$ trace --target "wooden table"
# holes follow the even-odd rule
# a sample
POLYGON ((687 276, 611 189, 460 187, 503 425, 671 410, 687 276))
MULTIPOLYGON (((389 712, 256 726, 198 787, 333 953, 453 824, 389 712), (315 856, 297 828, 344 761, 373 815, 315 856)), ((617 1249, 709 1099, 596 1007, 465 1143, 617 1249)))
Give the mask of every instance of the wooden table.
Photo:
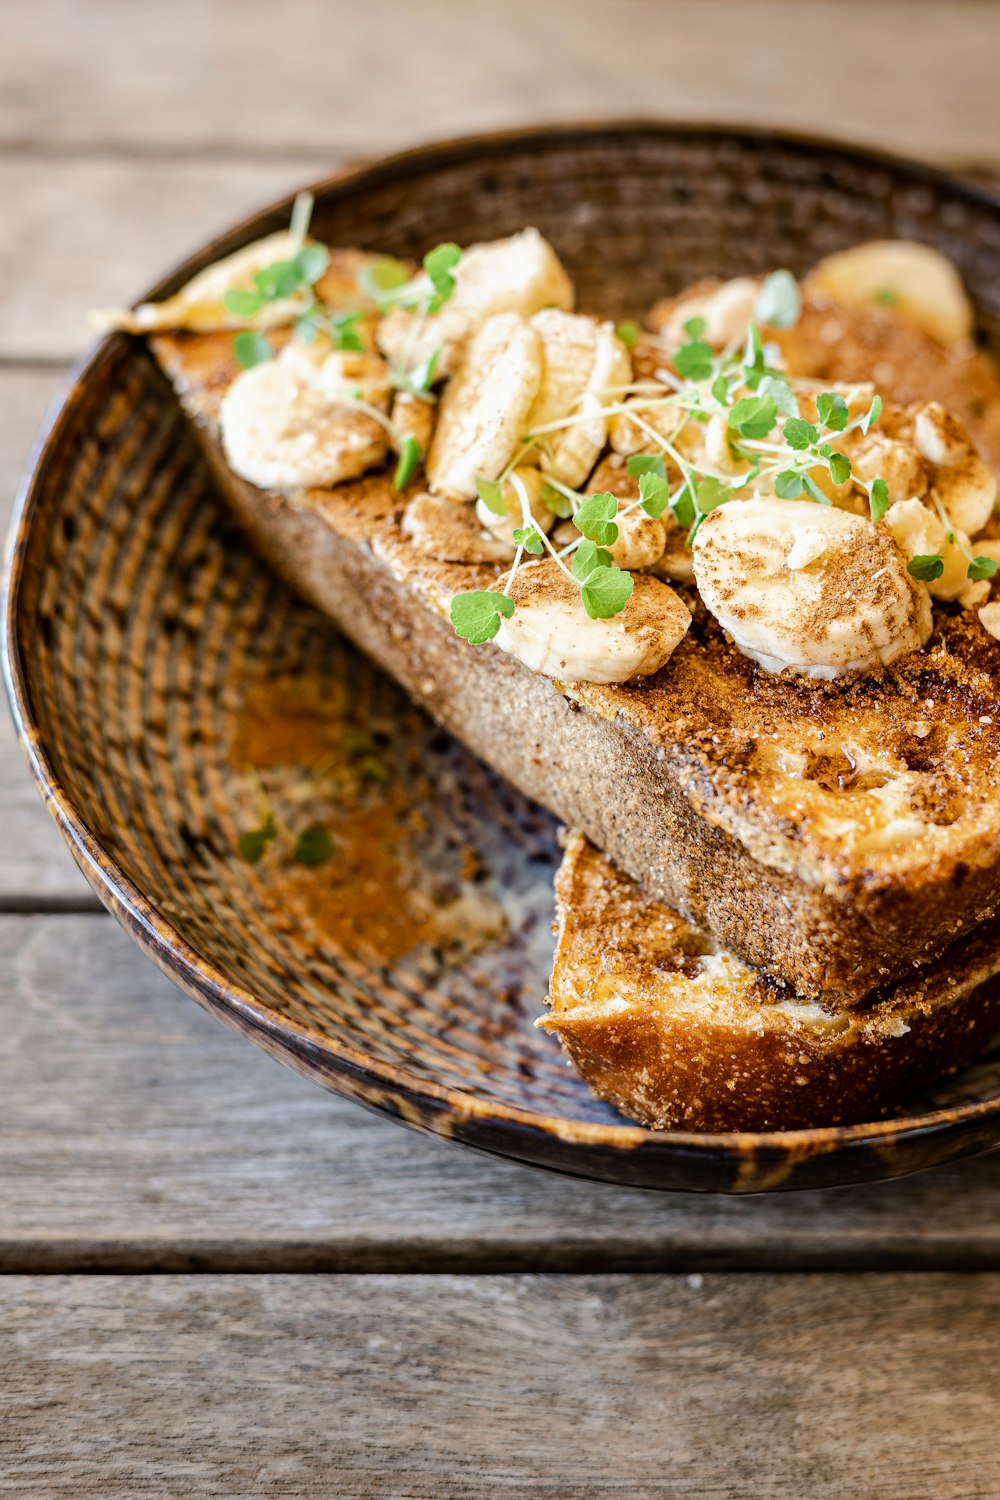
MULTIPOLYGON (((99 908, 48 822, 5 720, 0 736, 0 1493, 47 1496, 601 1497, 996 1497, 1000 1154, 885 1186, 754 1200, 654 1196, 545 1176, 421 1138, 312 1088, 219 1027, 175 991, 99 908)), ((654 114, 774 123, 844 135, 931 158, 983 179, 1000 171, 1000 11, 976 0, 654 0, 346 1, 6 0, 0 12, 0 497, 7 508, 34 429, 83 339, 84 309, 128 299, 189 248, 256 204, 346 160, 435 135, 548 118, 654 114)))

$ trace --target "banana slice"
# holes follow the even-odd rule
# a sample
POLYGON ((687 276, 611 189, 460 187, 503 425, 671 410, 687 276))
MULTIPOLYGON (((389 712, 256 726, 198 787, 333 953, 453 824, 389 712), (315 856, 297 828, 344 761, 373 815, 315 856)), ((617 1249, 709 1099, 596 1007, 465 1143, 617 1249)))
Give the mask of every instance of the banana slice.
POLYGON ((825 258, 811 271, 803 284, 807 294, 863 309, 879 305, 946 344, 970 338, 974 330, 974 313, 954 264, 928 245, 904 240, 883 240, 864 243, 825 258))
POLYGON ((652 327, 670 344, 680 346, 689 340, 684 325, 695 317, 705 321, 705 329, 699 336, 718 350, 746 340, 761 285, 759 280, 741 277, 721 282, 707 279, 676 298, 658 304, 651 312, 652 327))
POLYGON ((513 529, 525 526, 520 495, 513 481, 517 480, 523 487, 528 499, 529 512, 545 533, 550 533, 557 517, 541 498, 547 481, 537 468, 518 467, 504 483, 501 493, 505 508, 504 515, 498 515, 481 500, 476 502, 475 513, 479 526, 505 545, 507 557, 513 557, 516 545, 512 536, 513 529))
POLYGON ((536 672, 561 681, 622 682, 659 671, 686 633, 692 618, 683 602, 668 586, 647 575, 635 576, 633 593, 621 614, 609 619, 590 619, 583 606, 578 590, 553 560, 544 560, 519 569, 509 590, 517 608, 510 618, 501 621, 496 643, 536 672))
POLYGON ((663 556, 667 540, 667 530, 661 518, 654 519, 639 509, 617 517, 618 537, 608 549, 615 564, 624 569, 631 571, 645 569, 657 563, 663 556))
POLYGON ((694 576, 704 602, 741 651, 769 672, 788 672, 826 680, 886 664, 921 647, 932 632, 932 614, 927 588, 907 573, 904 559, 891 535, 857 516, 809 502, 756 499, 729 503, 708 515, 694 541, 694 576))
POLYGON ((394 431, 393 446, 398 452, 407 437, 415 438, 424 457, 429 453, 434 427, 435 408, 409 392, 397 390, 392 406, 392 420, 394 431))
POLYGON ((572 488, 582 484, 596 462, 607 439, 607 426, 603 409, 632 379, 631 358, 610 323, 598 324, 594 319, 546 308, 531 320, 543 343, 544 369, 540 390, 526 422, 528 432, 544 428, 548 423, 575 416, 574 425, 541 435, 539 460, 543 469, 572 488))
POLYGON ((385 459, 388 435, 378 421, 351 404, 354 391, 371 406, 383 411, 389 402, 384 362, 374 356, 324 352, 315 344, 288 343, 276 358, 241 372, 224 397, 220 411, 221 436, 227 460, 238 475, 261 487, 281 490, 330 486, 356 476, 385 459))
POLYGON ((252 319, 237 317, 225 307, 224 294, 232 290, 253 290, 256 274, 273 263, 291 258, 300 246, 288 231, 281 231, 253 243, 200 271, 177 295, 158 303, 142 303, 133 310, 112 310, 93 313, 91 323, 102 330, 117 328, 132 333, 180 329, 198 332, 221 331, 243 327, 250 323, 261 328, 291 322, 302 308, 303 299, 299 296, 265 304, 252 319))
POLYGON ((949 542, 949 532, 935 512, 917 497, 891 504, 885 516, 886 525, 907 561, 916 556, 942 555, 944 569, 940 577, 929 581, 926 586, 933 597, 950 600, 958 598, 968 587, 966 552, 970 550, 970 539, 963 530, 956 528, 950 533, 956 540, 949 542))
POLYGON ((987 604, 978 610, 978 618, 989 634, 1000 642, 1000 601, 987 604))
POLYGON ((439 561, 472 564, 509 562, 514 552, 514 546, 481 529, 472 507, 455 505, 452 501, 421 491, 408 503, 401 520, 401 529, 418 551, 439 561))
POLYGON ((476 498, 476 475, 495 480, 515 454, 525 427, 525 421, 539 389, 543 371, 542 341, 531 325, 515 313, 503 313, 488 319, 470 343, 460 370, 447 386, 440 405, 436 431, 427 466, 430 490, 460 501, 476 498))
MULTIPOLYGON (((441 376, 453 374, 468 343, 488 319, 500 313, 515 312, 527 318, 547 306, 571 311, 574 300, 573 285, 553 249, 535 228, 528 228, 506 239, 474 245, 465 250, 454 272, 455 290, 439 312, 422 318, 405 309, 393 309, 380 322, 377 337, 380 348, 394 366, 410 368, 429 358, 435 349, 440 349, 436 373, 441 376)), ((423 272, 416 283, 431 288, 423 272)))
POLYGON ((966 429, 938 403, 930 403, 915 412, 914 437, 917 449, 936 469, 933 479, 933 486, 953 525, 972 537, 984 527, 992 514, 997 496, 997 481, 979 456, 966 429))

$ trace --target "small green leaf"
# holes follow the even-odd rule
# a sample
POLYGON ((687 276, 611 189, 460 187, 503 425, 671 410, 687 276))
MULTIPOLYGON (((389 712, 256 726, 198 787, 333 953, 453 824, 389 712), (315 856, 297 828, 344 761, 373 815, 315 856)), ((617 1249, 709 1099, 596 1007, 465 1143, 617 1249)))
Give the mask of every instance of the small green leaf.
POLYGON ((315 867, 325 862, 333 853, 333 844, 327 831, 320 825, 314 824, 301 831, 296 839, 293 851, 295 861, 307 867, 315 867))
POLYGON ((831 478, 834 483, 840 485, 846 483, 851 474, 851 463, 847 456, 838 452, 831 452, 824 455, 826 457, 831 478))
POLYGON ((303 343, 308 344, 315 342, 318 331, 315 314, 311 311, 298 318, 293 326, 296 337, 303 343))
POLYGON ((783 429, 783 438, 788 447, 796 451, 804 451, 818 441, 819 432, 815 425, 801 418, 791 418, 785 422, 783 429))
POLYGON ((334 349, 344 352, 363 352, 364 348, 363 340, 357 330, 357 325, 363 316, 360 312, 341 314, 330 319, 328 327, 329 336, 334 349))
POLYGON ((568 518, 572 516, 572 504, 569 498, 547 482, 543 485, 540 498, 542 502, 552 513, 561 518, 568 518))
POLYGON ((617 498, 613 494, 604 492, 593 495, 584 501, 574 514, 574 522, 577 528, 584 536, 601 545, 612 545, 617 538, 618 528, 614 521, 618 508, 617 498))
POLYGON ((434 382, 438 363, 443 349, 439 345, 431 353, 403 378, 404 387, 416 396, 423 396, 429 391, 434 382))
POLYGON ((499 481, 491 480, 476 474, 475 481, 478 496, 492 513, 501 516, 506 515, 506 507, 503 495, 503 486, 499 481))
POLYGON ((326 247, 318 244, 303 245, 294 258, 294 264, 297 268, 301 282, 311 286, 321 278, 328 266, 330 257, 326 247))
POLYGON ((696 494, 697 508, 700 513, 706 514, 728 501, 732 495, 732 488, 726 483, 715 478, 709 477, 701 480, 697 485, 696 494))
POLYGON ((392 257, 380 257, 363 266, 357 275, 357 284, 360 292, 371 301, 380 304, 385 300, 388 294, 396 291, 410 280, 410 274, 406 266, 392 257))
POLYGON ((775 480, 775 493, 778 498, 785 499, 798 499, 801 495, 803 486, 801 474, 794 470, 789 469, 778 473, 775 480))
POLYGON ((807 472, 802 475, 802 480, 805 491, 813 501, 826 506, 831 506, 833 501, 822 491, 813 479, 807 472))
POLYGON ((626 464, 627 471, 634 479, 646 474, 654 474, 665 480, 666 476, 663 458, 659 455, 637 454, 628 458, 626 464))
POLYGON ((243 369, 249 369, 272 358, 273 350, 266 336, 258 331, 246 330, 235 335, 233 342, 233 352, 238 365, 243 369))
POLYGON ((869 486, 869 493, 870 513, 872 522, 876 524, 882 520, 888 508, 889 502, 888 486, 884 480, 877 479, 869 486))
POLYGON ((669 504, 670 496, 669 487, 665 479, 654 473, 646 473, 639 478, 639 486, 641 501, 641 509, 654 520, 660 517, 669 504))
POLYGON ((899 302, 899 294, 891 288, 886 287, 879 290, 875 293, 875 301, 886 306, 892 306, 899 302))
POLYGON ((612 554, 588 539, 584 539, 575 548, 572 560, 572 573, 580 580, 586 580, 596 568, 608 568, 613 566, 612 554))
POLYGON ((461 248, 455 243, 447 242, 439 245, 429 252, 423 259, 423 266, 434 288, 434 294, 428 305, 429 312, 436 312, 450 297, 455 289, 456 281, 451 273, 461 259, 462 253, 461 248))
POLYGON ((411 434, 405 437, 400 447, 399 457, 394 475, 393 484, 394 491, 401 491, 409 481, 419 465, 422 457, 421 447, 416 437, 411 434))
POLYGON ((823 426, 832 431, 843 431, 847 424, 849 415, 846 401, 839 393, 827 392, 819 395, 816 399, 818 419, 823 426))
POLYGON ((979 581, 993 577, 997 571, 997 561, 990 557, 983 555, 974 557, 970 562, 967 571, 967 576, 974 581, 979 581))
POLYGON ((869 410, 859 422, 860 429, 863 433, 867 434, 870 428, 878 419, 882 412, 882 401, 880 395, 874 394, 869 410))
POLYGON ((690 485, 689 483, 670 501, 671 512, 677 524, 685 529, 689 527, 695 522, 695 502, 690 485))
POLYGON ((457 594, 451 602, 450 618, 458 635, 475 644, 481 644, 493 638, 499 629, 501 617, 510 618, 514 612, 514 601, 499 592, 477 590, 457 594))
POLYGON ((227 310, 239 317, 251 317, 259 311, 263 302, 262 295, 257 291, 241 289, 230 289, 225 292, 223 300, 227 310))
POLYGON ((592 572, 582 586, 581 597, 588 616, 593 619, 605 619, 614 617, 624 609, 633 592, 634 582, 631 573, 612 567, 601 567, 592 572))
POLYGON ((707 322, 705 318, 701 316, 693 316, 685 321, 683 325, 683 329, 689 340, 695 340, 700 339, 706 330, 707 322))
POLYGON ((514 528, 512 533, 514 542, 518 545, 523 547, 526 552, 533 555, 541 555, 543 551, 543 543, 535 526, 526 527, 514 528))
POLYGON ((747 342, 743 358, 743 365, 746 370, 753 371, 762 371, 765 365, 763 345, 757 324, 751 320, 748 329, 747 342))
POLYGON ((265 301, 280 300, 291 296, 301 287, 303 279, 300 269, 296 261, 277 261, 258 272, 254 278, 255 285, 265 301))
POLYGON ((919 555, 913 557, 907 565, 907 572, 917 579, 928 582, 935 580, 943 574, 944 568, 943 557, 939 554, 919 555))
POLYGON ((714 353, 710 345, 703 341, 695 341, 683 345, 672 357, 673 367, 682 378, 696 381, 708 378, 712 374, 714 353))
POLYGON ((618 324, 616 328, 617 336, 627 349, 631 351, 639 339, 641 330, 637 322, 627 320, 618 324))
POLYGON ((272 815, 268 812, 260 828, 243 833, 238 837, 238 849, 241 856, 247 863, 256 864, 262 859, 268 845, 276 838, 277 831, 272 815))
POLYGON ((774 272, 766 277, 758 294, 754 310, 755 318, 759 323, 782 329, 791 327, 798 321, 801 311, 801 298, 797 282, 790 272, 782 269, 774 272))
POLYGON ((780 376, 764 374, 757 385, 757 394, 764 397, 770 396, 774 401, 778 411, 787 417, 797 419, 799 415, 798 401, 787 380, 780 376))
POLYGON ((711 388, 711 393, 714 399, 721 405, 728 405, 729 397, 729 385, 725 376, 720 374, 714 381, 711 388))
POLYGON ((773 430, 777 415, 777 406, 772 396, 756 396, 742 397, 729 411, 728 426, 749 440, 763 439, 773 430))

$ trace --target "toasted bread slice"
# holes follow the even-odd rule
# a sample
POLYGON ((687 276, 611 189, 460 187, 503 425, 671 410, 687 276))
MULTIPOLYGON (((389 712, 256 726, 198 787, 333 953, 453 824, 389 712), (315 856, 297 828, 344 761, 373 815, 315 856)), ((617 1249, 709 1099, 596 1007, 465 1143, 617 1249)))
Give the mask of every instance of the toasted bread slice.
POLYGON ((1000 649, 974 615, 941 605, 928 647, 888 669, 832 684, 767 675, 737 651, 692 595, 693 627, 664 668, 654 676, 620 686, 551 682, 491 645, 473 647, 455 637, 446 613, 454 593, 491 585, 497 566, 439 562, 420 553, 398 523, 415 486, 397 497, 385 472, 292 499, 257 489, 230 472, 218 438, 218 406, 237 372, 228 334, 161 334, 149 343, 193 420, 221 490, 265 559, 405 686, 428 711, 521 790, 591 837, 646 888, 746 960, 802 991, 855 1001, 936 956, 1000 906, 1000 649))
POLYGON ((558 938, 549 996, 551 1011, 536 1023, 559 1038, 572 1062, 595 1093, 644 1126, 712 1131, 785 1129, 873 1120, 946 1073, 969 1062, 1000 1026, 1000 922, 994 922, 960 943, 926 971, 880 993, 855 1010, 824 999, 805 999, 753 970, 663 904, 651 899, 581 834, 570 834, 555 884, 558 938))

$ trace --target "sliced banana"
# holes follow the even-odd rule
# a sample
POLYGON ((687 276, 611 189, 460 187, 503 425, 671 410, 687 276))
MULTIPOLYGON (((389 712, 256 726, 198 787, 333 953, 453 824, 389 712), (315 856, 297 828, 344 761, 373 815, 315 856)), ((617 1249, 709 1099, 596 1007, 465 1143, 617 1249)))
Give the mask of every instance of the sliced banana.
POLYGON ((742 277, 721 282, 705 281, 678 298, 659 304, 652 312, 653 326, 669 344, 680 346, 690 339, 684 325, 694 318, 704 319, 705 328, 699 336, 718 350, 739 343, 747 338, 761 284, 759 280, 742 277))
POLYGON ((476 498, 476 475, 495 480, 517 452, 526 418, 539 390, 543 369, 542 341, 532 326, 516 313, 503 313, 488 319, 470 343, 460 369, 448 385, 441 400, 437 426, 426 469, 431 490, 460 501, 476 498))
POLYGON ((509 562, 514 553, 514 547, 481 528, 472 507, 455 505, 452 501, 422 491, 414 496, 407 505, 401 520, 401 528, 419 552, 440 561, 472 564, 509 562))
POLYGON ((388 388, 383 361, 373 356, 323 352, 317 343, 309 346, 294 342, 287 344, 276 358, 241 372, 224 397, 220 411, 221 436, 227 459, 236 474, 262 487, 283 490, 329 486, 354 477, 383 461, 387 450, 387 433, 376 419, 356 408, 351 395, 356 392, 370 405, 382 411, 387 406, 388 388))
POLYGON ((929 245, 906 240, 883 240, 864 243, 829 256, 812 269, 804 283, 807 294, 862 309, 880 306, 946 344, 970 338, 974 329, 974 313, 954 264, 929 245))
POLYGON ((958 598, 968 588, 967 555, 971 542, 964 531, 956 528, 950 532, 955 538, 955 543, 949 542, 949 533, 937 514, 918 497, 892 504, 885 515, 885 523, 907 561, 917 556, 942 556, 944 570, 940 577, 928 582, 927 587, 933 597, 949 600, 958 598))
POLYGON ((809 502, 755 499, 723 505, 707 517, 694 540, 694 575, 703 601, 742 652, 770 672, 786 671, 823 680, 887 664, 921 647, 930 635, 933 623, 928 589, 907 573, 904 559, 890 534, 851 514, 809 502), (807 563, 800 538, 809 534, 807 563))
POLYGON ((552 529, 557 517, 541 498, 547 481, 537 468, 518 467, 503 484, 501 494, 505 507, 505 513, 500 515, 491 510, 481 499, 477 501, 475 509, 476 518, 481 528, 505 545, 507 557, 513 556, 516 545, 512 536, 512 531, 525 525, 518 485, 522 486, 527 497, 529 513, 547 535, 552 529))
POLYGON ((978 454, 966 429, 938 403, 929 403, 916 412, 914 420, 914 438, 917 449, 936 469, 933 479, 933 486, 953 525, 972 537, 984 527, 992 514, 997 496, 997 481, 978 454))
POLYGON ((1000 601, 987 604, 978 610, 978 618, 989 634, 1000 642, 1000 601))
POLYGON ((545 365, 540 389, 527 421, 527 431, 533 432, 564 418, 574 417, 572 425, 539 436, 541 468, 572 488, 582 484, 596 462, 608 436, 603 406, 623 394, 633 375, 628 351, 617 337, 612 323, 599 324, 590 318, 547 308, 531 320, 542 341, 545 365))
POLYGON ((617 516, 618 536, 608 549, 616 566, 631 571, 645 569, 658 562, 663 556, 667 539, 667 531, 662 519, 655 519, 645 514, 640 508, 617 516))
POLYGON ((516 605, 513 616, 501 621, 496 643, 536 672, 561 681, 620 682, 659 671, 686 633, 692 617, 681 600, 668 586, 647 575, 635 576, 633 593, 621 614, 609 619, 591 619, 585 612, 578 590, 553 560, 548 559, 521 567, 508 590, 516 605))
POLYGON ((161 302, 140 304, 133 310, 118 310, 93 313, 90 322, 103 330, 115 328, 134 333, 176 329, 203 332, 221 331, 246 326, 249 321, 261 328, 291 322, 301 310, 304 300, 299 296, 268 303, 251 319, 237 317, 225 307, 225 292, 236 290, 253 290, 255 274, 276 262, 289 259, 298 251, 300 245, 287 230, 258 240, 208 267, 197 275, 176 295, 161 302))
POLYGON ((902 439, 872 431, 851 450, 852 473, 857 479, 869 482, 881 478, 887 487, 890 504, 927 493, 930 480, 928 469, 915 445, 902 439))
POLYGON ((400 390, 396 392, 393 402, 391 415, 394 432, 393 446, 398 452, 407 438, 415 438, 422 454, 426 456, 429 451, 434 430, 435 408, 409 392, 400 390))
MULTIPOLYGON (((436 348, 441 350, 436 368, 439 376, 452 374, 471 339, 489 318, 501 313, 516 312, 527 318, 547 306, 571 311, 574 300, 573 285, 554 251, 537 229, 529 228, 505 239, 474 245, 465 250, 453 273, 456 284, 453 293, 438 313, 422 316, 405 309, 393 309, 381 320, 377 335, 379 346, 394 366, 410 368, 429 358, 436 348)), ((415 282, 430 291, 430 283, 422 272, 415 282)))

